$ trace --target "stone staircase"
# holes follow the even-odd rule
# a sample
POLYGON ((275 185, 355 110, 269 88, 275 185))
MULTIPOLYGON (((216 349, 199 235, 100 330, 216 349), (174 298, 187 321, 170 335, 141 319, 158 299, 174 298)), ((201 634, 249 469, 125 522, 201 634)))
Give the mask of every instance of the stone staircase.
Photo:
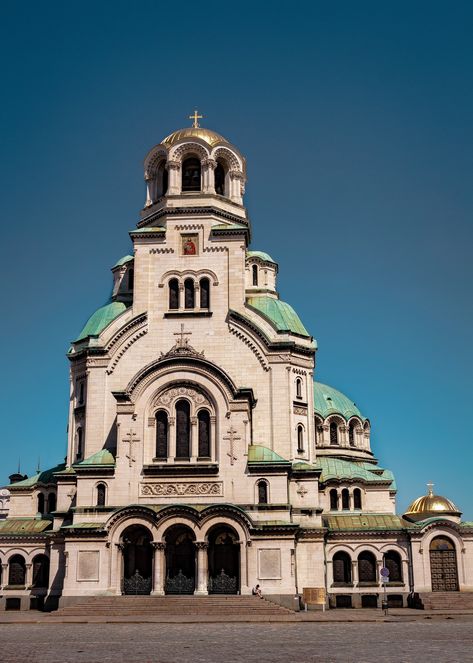
POLYGON ((432 592, 428 593, 420 593, 420 599, 425 610, 473 610, 473 592, 432 592))
POLYGON ((50 615, 61 617, 85 617, 92 618, 99 617, 103 618, 126 617, 149 618, 175 622, 204 621, 293 621, 297 620, 296 613, 269 601, 252 596, 220 595, 199 597, 182 595, 180 596, 98 596, 78 599, 76 603, 59 609, 50 615))

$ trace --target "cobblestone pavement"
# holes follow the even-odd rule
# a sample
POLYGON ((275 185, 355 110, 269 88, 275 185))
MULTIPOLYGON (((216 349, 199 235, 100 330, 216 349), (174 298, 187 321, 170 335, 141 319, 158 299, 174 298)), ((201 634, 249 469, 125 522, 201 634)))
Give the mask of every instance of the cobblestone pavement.
POLYGON ((0 626, 0 663, 136 663, 247 663, 280 663, 346 662, 367 663, 423 663, 439 661, 443 663, 461 663, 473 661, 473 621, 471 617, 451 619, 439 618, 433 620, 402 623, 317 623, 295 624, 189 624, 5 624, 0 626))

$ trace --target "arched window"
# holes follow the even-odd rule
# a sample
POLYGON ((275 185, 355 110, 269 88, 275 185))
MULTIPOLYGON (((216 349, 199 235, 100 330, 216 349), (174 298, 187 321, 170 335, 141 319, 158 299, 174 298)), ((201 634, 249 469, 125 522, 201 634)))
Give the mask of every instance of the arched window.
POLYGON ((403 582, 402 566, 402 562, 400 554, 396 551, 391 550, 386 553, 384 557, 384 565, 389 571, 389 582, 403 582))
POLYGON ((225 195, 225 170, 222 164, 218 162, 214 172, 215 176, 215 190, 218 195, 225 195))
POLYGON ((176 458, 181 459, 189 459, 190 455, 190 404, 185 400, 181 400, 176 403, 176 458))
POLYGON ((338 493, 336 489, 331 489, 330 492, 330 509, 334 511, 334 510, 338 510, 338 493))
POLYGON ((302 425, 298 425, 297 430, 297 451, 299 452, 303 452, 304 450, 304 430, 302 425))
POLYGON ((359 554, 358 559, 358 563, 359 581, 367 583, 376 583, 377 579, 376 562, 374 554, 368 551, 364 551, 359 554))
POLYGON ((157 180, 157 199, 163 196, 167 193, 168 185, 168 172, 165 166, 165 162, 162 162, 158 169, 157 180))
POLYGON ((352 565, 350 556, 345 551, 341 551, 336 553, 333 557, 333 579, 334 583, 341 584, 351 584, 351 575, 352 565))
POLYGON ((76 433, 77 437, 76 458, 77 461, 81 460, 83 456, 83 431, 82 427, 78 427, 76 433))
POLYGON ((168 455, 168 416, 166 412, 160 409, 156 414, 156 458, 161 459, 167 459, 168 455))
POLYGON ((49 493, 48 497, 47 508, 47 512, 49 513, 53 513, 56 509, 56 497, 55 493, 49 493))
POLYGON ((330 444, 333 445, 337 445, 339 444, 338 435, 338 426, 336 422, 332 421, 330 424, 330 444))
POLYGON ((194 157, 185 159, 182 165, 182 192, 201 191, 201 165, 200 160, 194 157))
POLYGON ((32 585, 35 588, 47 588, 49 584, 49 568, 50 564, 49 559, 45 554, 39 554, 33 558, 33 565, 32 572, 33 570, 32 585))
POLYGON ((198 454, 200 458, 210 458, 210 413, 206 410, 200 410, 198 413, 198 454))
POLYGON ((260 480, 257 485, 258 493, 258 504, 267 504, 268 502, 268 489, 267 482, 264 480, 260 480))
POLYGON ((349 510, 350 507, 349 502, 350 501, 349 494, 349 490, 346 488, 344 488, 341 493, 342 501, 342 509, 345 510, 349 510))
POLYGON ((128 271, 128 290, 132 291, 134 287, 134 269, 132 268, 131 267, 128 271))
POLYGON ((361 491, 359 488, 355 488, 353 492, 353 503, 354 509, 359 510, 363 509, 362 508, 362 496, 361 491))
POLYGON ((39 493, 37 497, 37 512, 41 514, 44 514, 45 506, 45 500, 44 495, 43 493, 39 493))
POLYGON ((84 403, 84 383, 82 380, 79 385, 79 398, 78 402, 80 406, 81 405, 84 403))
POLYGON ((350 446, 355 446, 355 435, 356 423, 355 421, 351 421, 349 425, 348 431, 349 441, 350 446))
POLYGON ((258 267, 257 265, 253 265, 252 268, 252 282, 253 286, 258 286, 258 267))
POLYGON ((179 309, 179 284, 178 279, 174 278, 169 281, 169 309, 174 310, 179 309))
POLYGON ((26 567, 24 558, 20 555, 15 555, 9 559, 9 573, 8 584, 14 586, 24 586, 26 578, 26 567))
POLYGON ((202 278, 200 281, 200 309, 210 309, 210 282, 208 278, 202 278))
POLYGON ((184 283, 185 303, 185 309, 193 309, 195 306, 195 291, 194 282, 192 278, 187 278, 184 283))
POLYGON ((302 380, 299 378, 297 378, 296 381, 296 396, 298 399, 302 398, 302 380))
POLYGON ((96 493, 96 505, 99 506, 105 506, 106 502, 106 485, 102 483, 97 484, 96 493))

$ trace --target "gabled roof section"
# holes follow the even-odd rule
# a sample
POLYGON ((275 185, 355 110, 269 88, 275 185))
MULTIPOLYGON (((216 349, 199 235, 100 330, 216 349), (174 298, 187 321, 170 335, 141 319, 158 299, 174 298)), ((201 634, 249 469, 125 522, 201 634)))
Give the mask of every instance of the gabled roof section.
POLYGON ((323 516, 322 519, 325 527, 334 532, 345 531, 374 530, 389 530, 398 531, 406 529, 406 524, 399 516, 392 514, 365 514, 361 513, 356 515, 337 515, 323 516))
POLYGON ((357 464, 358 463, 327 456, 319 456, 316 461, 316 465, 321 471, 320 480, 321 484, 330 481, 359 481, 364 483, 379 484, 386 484, 392 490, 396 490, 396 486, 394 477, 391 471, 379 468, 375 465, 371 465, 372 469, 368 469, 368 463, 357 464))
POLYGON ((20 518, 9 518, 0 521, 0 536, 5 535, 37 534, 43 532, 52 528, 52 520, 44 519, 20 518))
POLYGON ((102 467, 104 466, 111 467, 115 466, 115 458, 111 452, 107 449, 102 449, 89 457, 78 463, 75 463, 75 466, 81 467, 82 466, 92 466, 96 467, 98 466, 102 467))
POLYGON ((10 490, 30 488, 38 484, 52 484, 57 482, 57 478, 53 475, 57 472, 60 472, 64 470, 66 466, 64 462, 47 470, 39 472, 24 480, 17 482, 8 486, 9 491, 10 490))
POLYGON ((310 334, 305 328, 297 314, 289 304, 273 297, 267 296, 260 296, 256 297, 249 297, 246 301, 246 305, 251 309, 266 319, 277 332, 294 334, 304 337, 311 338, 310 334))
POLYGON ((364 421, 365 417, 361 413, 356 404, 341 392, 330 386, 319 382, 314 382, 314 407, 316 414, 319 414, 323 419, 332 414, 339 414, 347 420, 352 416, 356 416, 364 421))
POLYGON ((76 343, 90 337, 98 337, 105 328, 128 308, 125 303, 117 301, 112 301, 96 310, 88 320, 77 338, 72 342, 76 343))

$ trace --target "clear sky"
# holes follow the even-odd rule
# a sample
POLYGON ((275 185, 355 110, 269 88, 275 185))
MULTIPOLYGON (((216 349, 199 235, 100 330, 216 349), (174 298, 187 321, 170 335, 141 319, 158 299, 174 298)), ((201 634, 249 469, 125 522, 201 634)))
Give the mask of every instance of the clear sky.
POLYGON ((473 3, 460 1, 330 2, 129 2, 3 2, 0 26, 1 90, 1 152, 0 175, 3 264, 1 347, 1 482, 6 482, 21 456, 22 471, 32 474, 40 455, 43 470, 65 455, 68 394, 67 343, 77 335, 88 316, 108 299, 111 288, 110 267, 131 248, 127 232, 134 227, 144 200, 142 161, 148 149, 174 130, 190 124, 186 117, 197 107, 204 115, 203 125, 224 134, 248 159, 247 203, 253 227, 253 248, 268 251, 279 263, 280 296, 292 304, 318 342, 317 378, 348 394, 373 423, 372 446, 382 465, 394 470, 399 484, 398 507, 400 512, 433 481, 437 492, 454 500, 468 519, 473 519, 473 498, 469 483, 472 465, 472 385, 473 39, 473 3))

